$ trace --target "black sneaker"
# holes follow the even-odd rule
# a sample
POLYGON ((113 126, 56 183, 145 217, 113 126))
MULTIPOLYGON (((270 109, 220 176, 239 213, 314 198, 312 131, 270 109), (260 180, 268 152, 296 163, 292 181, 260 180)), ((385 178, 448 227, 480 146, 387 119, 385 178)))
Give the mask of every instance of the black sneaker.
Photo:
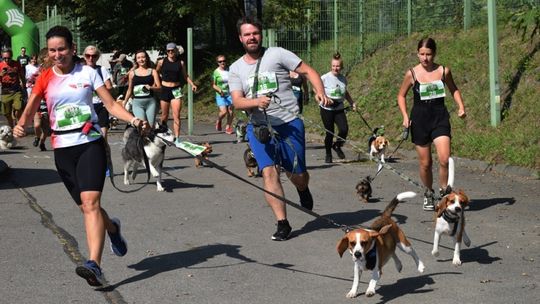
POLYGON ((325 159, 325 163, 331 163, 333 162, 332 157, 332 155, 330 154, 326 154, 325 159))
POLYGON ((278 221, 277 226, 277 231, 273 234, 272 239, 272 240, 279 241, 284 241, 288 239, 291 233, 292 229, 287 220, 288 219, 286 219, 278 221))
POLYGON ((439 196, 440 194, 439 200, 443 198, 445 196, 451 193, 452 191, 452 190, 451 186, 448 186, 444 189, 439 188, 439 196))
POLYGON ((35 137, 33 142, 33 146, 36 147, 39 145, 39 138, 37 137, 35 137))
POLYGON ((433 211, 435 208, 434 203, 435 199, 433 190, 429 190, 429 189, 425 191, 424 196, 423 206, 423 210, 428 211, 433 211))
POLYGON ((111 220, 113 224, 114 225, 115 225, 117 229, 115 233, 112 233, 108 231, 107 232, 111 242, 111 250, 115 255, 119 256, 123 256, 127 253, 128 249, 127 248, 127 244, 126 240, 122 237, 121 232, 121 227, 120 220, 116 218, 112 218, 111 220))
POLYGON ((96 262, 92 260, 87 260, 83 265, 76 268, 76 274, 85 279, 89 285, 94 286, 102 286, 105 281, 102 271, 100 267, 96 262))
POLYGON ((340 159, 345 159, 345 155, 341 148, 338 144, 337 142, 335 143, 334 143, 332 147, 333 149, 336 153, 340 159))
POLYGON ((310 192, 309 188, 304 189, 306 190, 301 191, 297 189, 298 194, 299 194, 301 205, 303 207, 309 210, 312 210, 313 208, 313 198, 310 192))
POLYGON ((46 143, 43 143, 39 144, 39 147, 41 151, 46 151, 47 150, 45 144, 46 143))

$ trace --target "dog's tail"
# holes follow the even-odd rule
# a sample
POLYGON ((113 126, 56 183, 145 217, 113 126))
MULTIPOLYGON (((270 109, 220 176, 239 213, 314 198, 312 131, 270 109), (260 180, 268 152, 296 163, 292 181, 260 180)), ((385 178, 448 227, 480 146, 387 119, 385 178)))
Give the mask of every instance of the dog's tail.
POLYGON ((400 193, 394 198, 392 200, 387 206, 383 212, 382 216, 385 217, 390 217, 397 206, 399 202, 401 202, 405 200, 406 199, 410 199, 416 197, 416 193, 411 191, 406 191, 408 192, 404 192, 400 193))
POLYGON ((455 166, 454 161, 452 157, 449 157, 448 162, 448 179, 447 184, 451 189, 454 187, 455 173, 455 166))

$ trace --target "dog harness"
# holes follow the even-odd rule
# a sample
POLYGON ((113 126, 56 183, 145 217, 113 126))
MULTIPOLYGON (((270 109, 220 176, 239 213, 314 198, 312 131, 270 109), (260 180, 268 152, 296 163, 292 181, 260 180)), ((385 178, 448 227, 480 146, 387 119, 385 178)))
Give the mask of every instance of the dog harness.
POLYGON ((446 220, 449 224, 453 224, 453 226, 451 234, 448 235, 453 236, 455 235, 457 231, 459 218, 460 218, 458 214, 450 212, 451 211, 445 210, 441 215, 444 220, 446 220))
POLYGON ((372 270, 375 268, 376 262, 377 251, 376 250, 376 246, 374 246, 366 255, 366 267, 368 270, 372 270))

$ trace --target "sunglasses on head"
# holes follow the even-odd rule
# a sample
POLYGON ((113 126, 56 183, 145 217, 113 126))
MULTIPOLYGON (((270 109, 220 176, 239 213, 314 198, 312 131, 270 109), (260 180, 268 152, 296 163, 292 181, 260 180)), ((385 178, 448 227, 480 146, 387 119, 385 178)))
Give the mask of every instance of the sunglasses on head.
POLYGON ((85 54, 84 56, 87 58, 97 58, 100 56, 96 54, 85 54))

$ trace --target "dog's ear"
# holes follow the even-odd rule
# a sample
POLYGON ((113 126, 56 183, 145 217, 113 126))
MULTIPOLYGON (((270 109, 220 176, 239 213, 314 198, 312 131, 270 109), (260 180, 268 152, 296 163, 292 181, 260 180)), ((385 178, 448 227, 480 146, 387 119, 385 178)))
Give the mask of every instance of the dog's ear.
POLYGON ((458 194, 462 199, 461 203, 466 206, 470 201, 468 197, 461 188, 460 190, 459 188, 458 194))
POLYGON ((348 234, 347 234, 339 241, 338 242, 336 248, 338 253, 341 258, 343 254, 346 250, 347 250, 349 241, 348 236, 348 234))
POLYGON ((443 197, 439 203, 435 206, 436 218, 440 217, 446 208, 448 200, 448 196, 447 195, 443 197))
POLYGON ((375 238, 382 235, 386 234, 392 226, 392 224, 390 224, 383 226, 378 232, 376 231, 369 231, 369 235, 371 238, 375 238))

